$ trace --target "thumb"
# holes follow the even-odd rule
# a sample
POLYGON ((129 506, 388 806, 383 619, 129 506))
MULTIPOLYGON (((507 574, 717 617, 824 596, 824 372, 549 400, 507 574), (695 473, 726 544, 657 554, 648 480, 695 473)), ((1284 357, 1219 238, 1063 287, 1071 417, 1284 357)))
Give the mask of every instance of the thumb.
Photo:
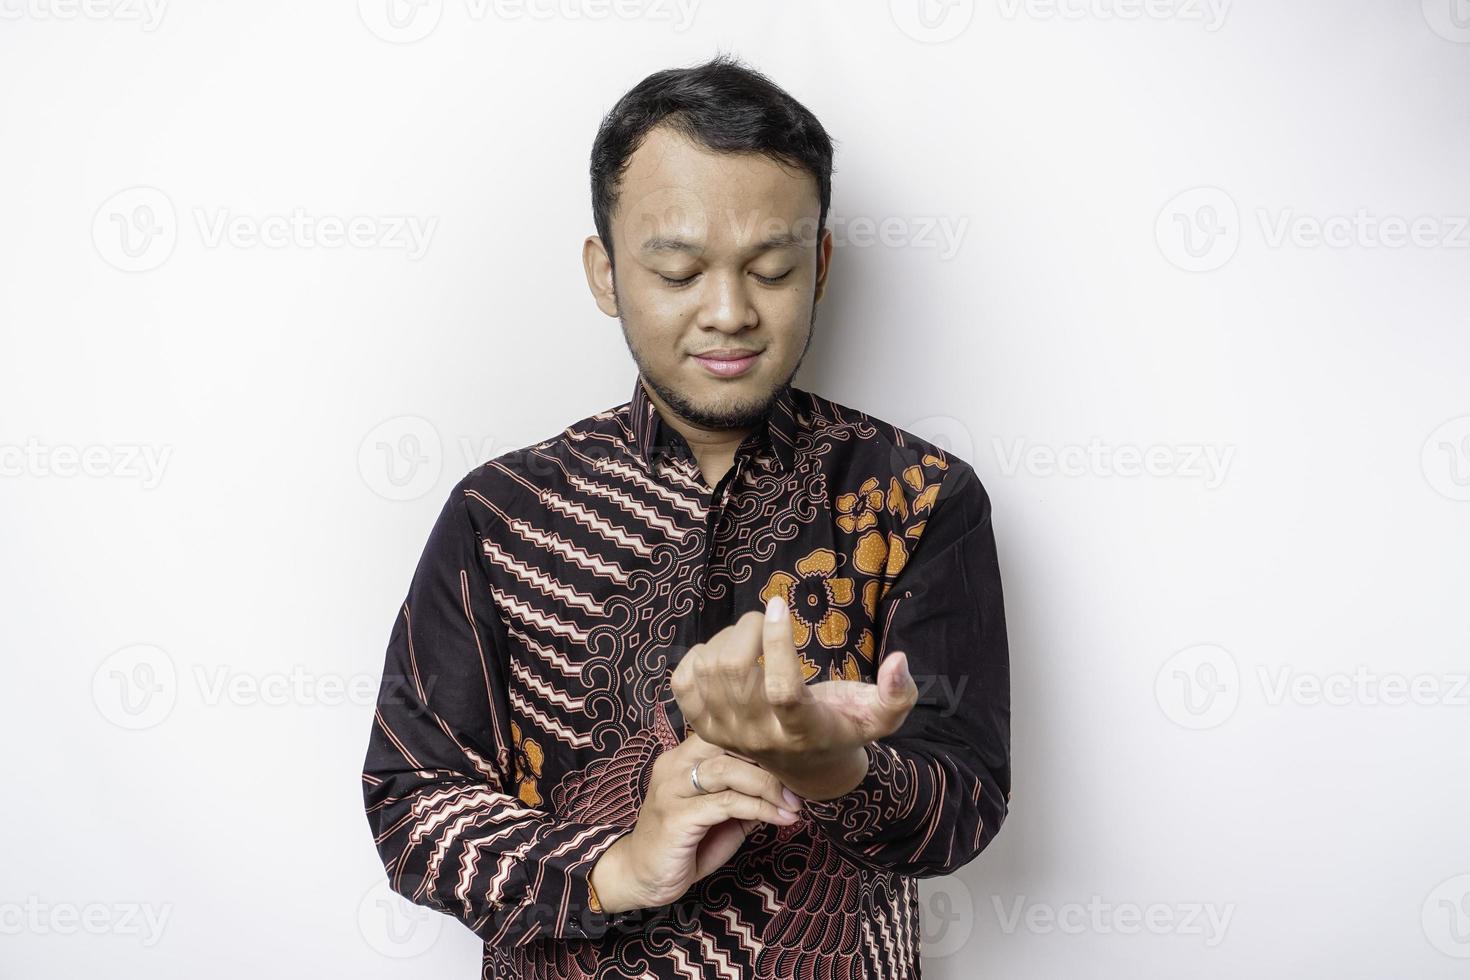
POLYGON ((878 697, 877 713, 880 718, 876 719, 886 730, 883 735, 890 734, 900 726, 915 704, 918 696, 917 686, 909 671, 906 653, 894 650, 880 662, 877 679, 878 697))
POLYGON ((790 614, 784 599, 778 595, 768 600, 763 625, 763 657, 766 701, 779 710, 799 704, 807 694, 804 674, 794 642, 790 614))

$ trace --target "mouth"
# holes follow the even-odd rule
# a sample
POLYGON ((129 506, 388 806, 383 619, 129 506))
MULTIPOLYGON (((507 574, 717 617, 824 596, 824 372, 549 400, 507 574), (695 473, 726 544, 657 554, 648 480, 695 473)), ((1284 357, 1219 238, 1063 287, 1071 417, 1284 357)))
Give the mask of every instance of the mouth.
POLYGON ((693 356, 710 373, 719 377, 735 377, 746 373, 755 363, 762 351, 725 348, 693 356))

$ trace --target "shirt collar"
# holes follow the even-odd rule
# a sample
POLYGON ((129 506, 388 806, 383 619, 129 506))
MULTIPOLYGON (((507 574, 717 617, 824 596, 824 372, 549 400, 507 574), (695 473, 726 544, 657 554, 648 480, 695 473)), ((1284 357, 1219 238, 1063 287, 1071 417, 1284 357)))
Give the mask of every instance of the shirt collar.
MULTIPOLYGON (((630 420, 633 444, 640 457, 650 465, 659 454, 670 452, 678 446, 687 452, 687 444, 679 433, 665 423, 656 406, 649 397, 640 374, 635 378, 633 395, 630 400, 630 420)), ((762 425, 754 431, 762 436, 757 445, 757 453, 770 452, 782 472, 788 472, 794 467, 795 449, 798 426, 792 386, 789 382, 781 387, 762 425)))

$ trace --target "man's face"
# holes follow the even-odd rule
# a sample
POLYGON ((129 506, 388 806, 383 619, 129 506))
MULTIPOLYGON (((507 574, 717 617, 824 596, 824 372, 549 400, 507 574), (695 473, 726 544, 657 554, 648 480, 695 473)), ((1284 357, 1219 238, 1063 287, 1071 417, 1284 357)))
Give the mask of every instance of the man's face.
POLYGON ((824 287, 831 246, 830 232, 815 240, 820 208, 817 181, 809 174, 754 154, 718 154, 698 146, 664 126, 652 131, 630 160, 611 221, 616 269, 612 274, 600 249, 586 249, 589 280, 603 310, 619 317, 627 346, 650 389, 675 413, 693 425, 710 429, 749 428, 758 421, 781 386, 792 379, 811 341, 817 301, 824 287), (698 356, 724 349, 755 353, 744 369, 722 373, 698 356))

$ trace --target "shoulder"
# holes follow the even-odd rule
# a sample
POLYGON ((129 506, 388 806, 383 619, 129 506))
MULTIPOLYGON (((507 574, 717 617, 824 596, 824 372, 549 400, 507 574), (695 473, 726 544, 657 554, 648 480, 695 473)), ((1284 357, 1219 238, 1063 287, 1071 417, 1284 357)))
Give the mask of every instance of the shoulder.
POLYGON ((989 498, 971 463, 940 443, 888 419, 805 390, 793 389, 798 411, 814 445, 833 442, 848 444, 851 466, 857 472, 869 472, 886 496, 890 507, 908 519, 927 516, 949 498, 962 498, 964 509, 989 509, 989 498))
POLYGON ((500 452, 473 466, 456 482, 451 495, 465 500, 470 513, 483 517, 493 511, 506 519, 514 511, 533 505, 539 506, 547 493, 562 490, 579 475, 586 475, 627 455, 630 403, 626 401, 583 417, 530 443, 500 452))

